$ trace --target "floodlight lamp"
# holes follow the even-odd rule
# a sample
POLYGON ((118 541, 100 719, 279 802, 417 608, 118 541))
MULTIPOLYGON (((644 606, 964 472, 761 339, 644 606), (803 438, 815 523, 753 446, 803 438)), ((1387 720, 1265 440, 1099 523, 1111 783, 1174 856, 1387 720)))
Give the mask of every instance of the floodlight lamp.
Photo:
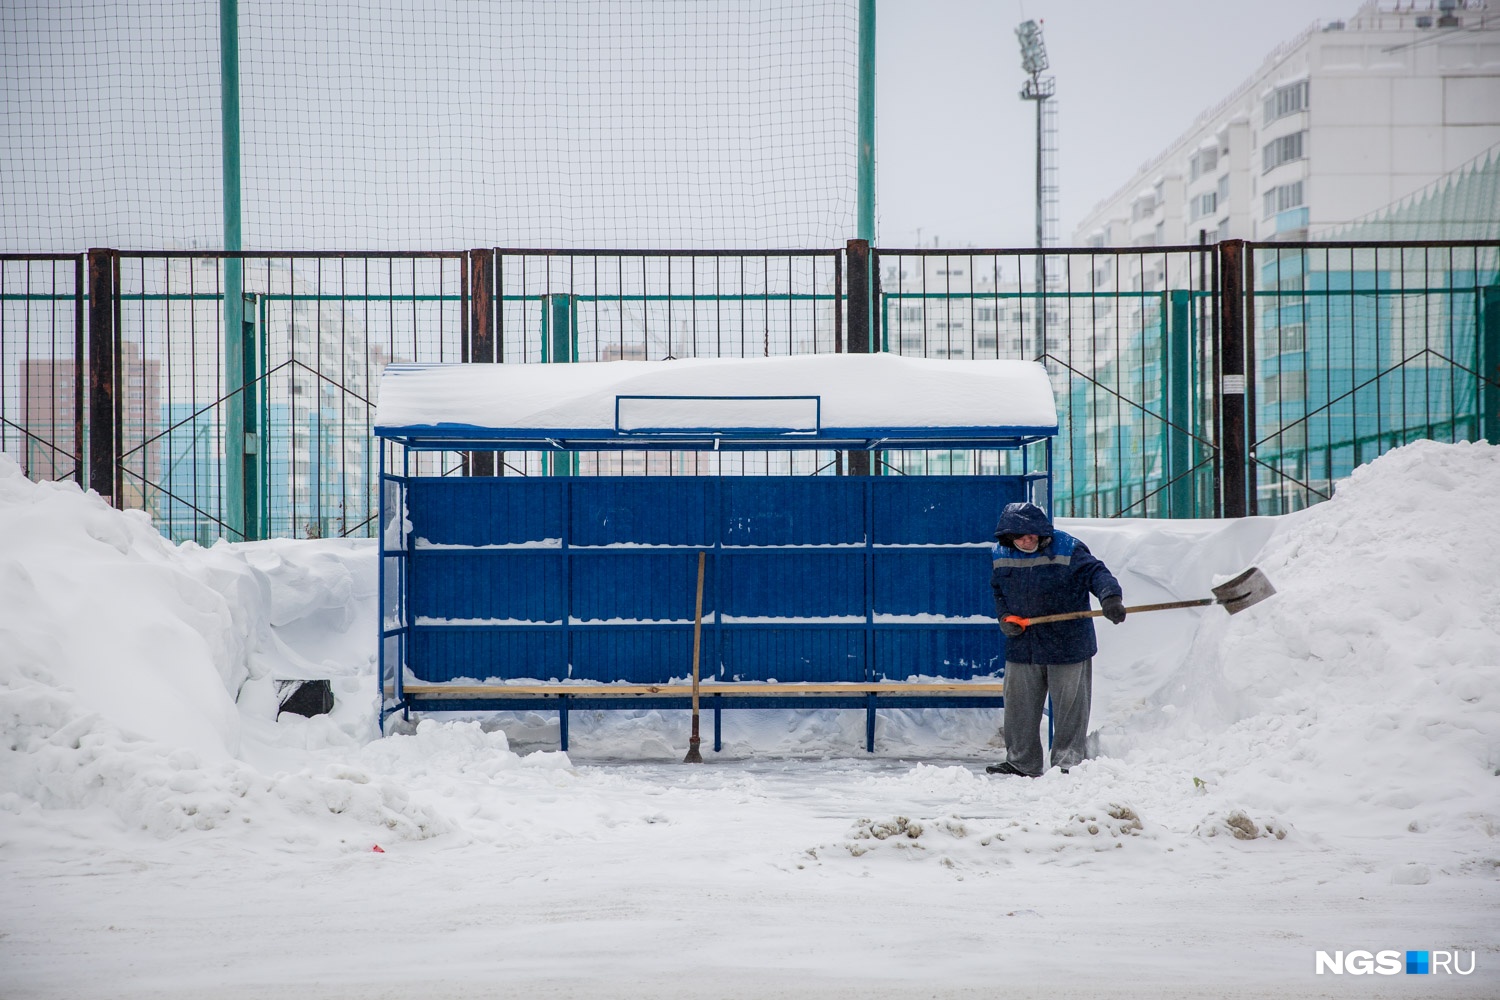
POLYGON ((1021 50, 1023 69, 1029 74, 1034 76, 1049 67, 1041 28, 1035 20, 1026 20, 1015 29, 1021 50))

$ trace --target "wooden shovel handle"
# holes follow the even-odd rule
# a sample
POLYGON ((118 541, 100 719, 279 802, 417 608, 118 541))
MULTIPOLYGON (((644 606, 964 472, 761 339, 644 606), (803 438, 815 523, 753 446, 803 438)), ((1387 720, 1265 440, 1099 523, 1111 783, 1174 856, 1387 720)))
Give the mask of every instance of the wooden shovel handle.
MULTIPOLYGON (((1103 610, 1095 609, 1087 611, 1083 611, 1024 618, 1017 616, 1007 616, 1006 620, 1025 627, 1030 625, 1085 618, 1103 616, 1103 610)), ((1126 608, 1127 613, 1135 613, 1210 605, 1218 602, 1212 598, 1188 600, 1133 606, 1126 608)))

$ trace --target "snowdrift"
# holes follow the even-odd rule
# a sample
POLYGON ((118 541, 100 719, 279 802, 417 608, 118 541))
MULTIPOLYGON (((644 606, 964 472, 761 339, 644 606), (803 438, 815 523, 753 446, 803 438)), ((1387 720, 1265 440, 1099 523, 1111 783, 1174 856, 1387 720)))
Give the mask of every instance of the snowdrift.
MULTIPOLYGON (((1277 584, 1279 595, 1234 618, 1215 608, 1134 617, 1118 629, 1101 625, 1095 715, 1102 755, 1069 775, 1010 785, 981 774, 998 718, 995 712, 884 712, 877 735, 882 757, 929 760, 882 778, 925 800, 993 803, 1029 817, 954 834, 950 818, 874 816, 853 825, 842 848, 852 857, 922 836, 973 845, 1152 842, 1162 847, 1206 837, 1279 842, 1282 838, 1425 834, 1433 855, 1470 854, 1500 826, 1500 618, 1495 582, 1500 551, 1500 447, 1418 442, 1360 469, 1328 503, 1293 516, 1226 522, 1066 521, 1121 576, 1129 603, 1203 596, 1212 583, 1254 562, 1277 584)), ((0 823, 45 826, 70 811, 94 811, 118 827, 169 837, 198 830, 259 831, 294 840, 364 843, 371 839, 538 837, 550 796, 603 788, 560 753, 514 753, 553 741, 556 721, 532 713, 492 721, 424 722, 408 734, 378 739, 374 672, 375 564, 368 541, 280 541, 204 547, 165 543, 140 513, 116 511, 70 484, 32 484, 0 457, 0 823), (328 676, 339 700, 332 716, 276 718, 278 680, 328 676)), ((858 757, 859 712, 727 712, 725 759, 858 757)), ((671 761, 682 756, 683 719, 619 711, 575 718, 575 743, 597 759, 671 761)), ((557 829, 582 837, 599 830, 569 811, 557 829)))

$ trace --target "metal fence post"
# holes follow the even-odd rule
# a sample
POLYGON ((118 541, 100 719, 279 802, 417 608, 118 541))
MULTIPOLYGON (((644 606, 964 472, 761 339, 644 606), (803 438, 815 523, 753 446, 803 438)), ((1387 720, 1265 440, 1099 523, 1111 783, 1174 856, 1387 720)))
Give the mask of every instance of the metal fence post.
POLYGON ((1500 444, 1500 285, 1490 285, 1481 290, 1481 317, 1479 370, 1480 374, 1479 393, 1480 426, 1482 437, 1491 444, 1500 444))
MULTIPOLYGON (((475 363, 491 363, 495 361, 493 279, 494 252, 490 249, 473 249, 469 254, 470 319, 471 343, 469 347, 469 359, 475 363)), ((496 474, 496 454, 492 452, 475 452, 468 455, 469 476, 492 476, 496 474)))
POLYGON ((1185 288, 1170 291, 1167 355, 1163 362, 1167 380, 1166 393, 1168 476, 1167 505, 1169 518, 1186 518, 1195 516, 1190 436, 1191 344, 1191 292, 1185 288))
POLYGON ((1221 324, 1219 333, 1220 383, 1217 389, 1220 399, 1219 433, 1222 516, 1234 518, 1246 516, 1246 482, 1247 460, 1246 437, 1246 394, 1248 390, 1245 366, 1245 304, 1244 240, 1230 239, 1218 244, 1221 261, 1219 287, 1221 324))
MULTIPOLYGON (((872 347, 871 332, 871 249, 868 239, 852 239, 846 244, 847 296, 846 348, 848 353, 869 353, 872 347)), ((848 467, 850 475, 869 475, 871 471, 871 453, 867 451, 850 451, 848 467)))
POLYGON ((115 379, 114 362, 116 350, 115 311, 115 252, 108 249, 89 249, 88 254, 89 298, 88 412, 89 416, 89 487, 118 507, 115 476, 115 379))
POLYGON ((574 296, 568 293, 550 293, 547 297, 547 325, 550 336, 550 361, 557 363, 570 363, 576 361, 575 313, 576 309, 574 296))
POLYGON ((83 489, 89 488, 85 447, 86 422, 85 415, 88 397, 88 379, 85 364, 87 354, 86 291, 87 260, 85 255, 77 255, 74 260, 74 359, 73 382, 73 430, 72 445, 74 464, 74 480, 83 489))

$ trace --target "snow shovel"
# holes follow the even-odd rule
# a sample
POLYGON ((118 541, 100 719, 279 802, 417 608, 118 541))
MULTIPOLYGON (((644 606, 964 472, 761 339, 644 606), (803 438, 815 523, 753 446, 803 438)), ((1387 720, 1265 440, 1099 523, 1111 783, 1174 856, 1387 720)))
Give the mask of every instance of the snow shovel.
MULTIPOLYGON (((1232 615, 1266 599, 1276 592, 1268 578, 1257 567, 1251 567, 1229 580, 1212 588, 1214 597, 1134 606, 1125 608, 1126 614, 1220 604, 1232 615)), ((1031 625, 1083 618, 1102 616, 1103 610, 1091 610, 1032 617, 1006 616, 1005 621, 1025 627, 1031 625)))

